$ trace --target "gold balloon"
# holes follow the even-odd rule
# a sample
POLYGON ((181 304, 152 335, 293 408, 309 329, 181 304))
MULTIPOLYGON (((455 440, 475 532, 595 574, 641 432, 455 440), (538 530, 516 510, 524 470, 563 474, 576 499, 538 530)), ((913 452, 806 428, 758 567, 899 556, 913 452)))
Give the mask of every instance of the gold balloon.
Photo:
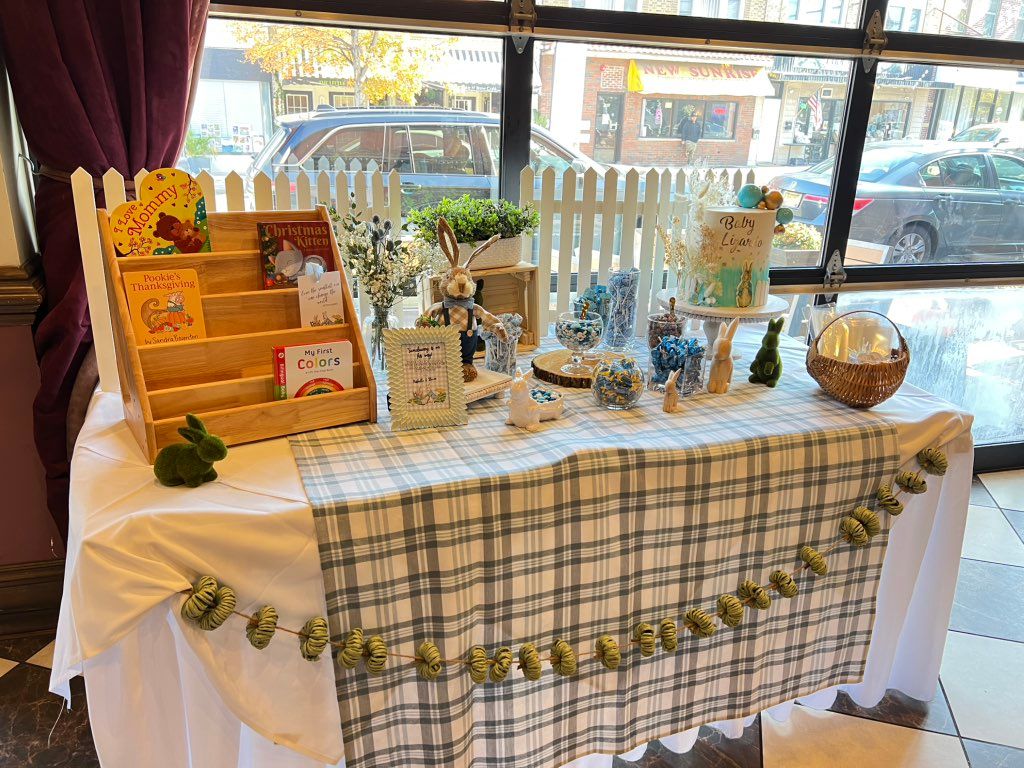
POLYGON ((764 201, 769 209, 774 210, 782 206, 783 202, 783 195, 778 190, 772 190, 766 193, 764 201))

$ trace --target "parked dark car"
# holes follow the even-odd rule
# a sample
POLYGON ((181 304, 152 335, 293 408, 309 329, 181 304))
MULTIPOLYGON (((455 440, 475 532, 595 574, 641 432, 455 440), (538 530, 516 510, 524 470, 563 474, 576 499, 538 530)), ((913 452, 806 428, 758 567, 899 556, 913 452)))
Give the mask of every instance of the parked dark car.
MULTIPOLYGON (((850 239, 889 246, 887 263, 914 264, 944 260, 985 260, 1019 258, 1024 251, 1024 158, 1011 152, 956 143, 894 141, 874 144, 864 150, 851 227, 850 239)), ((825 225, 834 165, 831 159, 801 172, 777 177, 769 185, 782 191, 786 204, 794 209, 797 221, 820 227, 825 225)))
MULTIPOLYGON (((254 159, 245 177, 249 188, 256 173, 263 172, 273 177, 282 170, 294 181, 300 171, 318 171, 326 164, 331 170, 351 170, 355 161, 364 169, 373 161, 385 174, 393 170, 400 172, 404 211, 446 198, 468 194, 475 197, 498 197, 499 118, 495 114, 431 108, 326 109, 278 118, 279 127, 264 149, 254 159)), ((565 147, 540 126, 532 127, 530 164, 538 174, 550 166, 555 169, 559 190, 562 171, 571 166, 581 174, 591 167, 603 174, 603 168, 590 159, 565 147)))

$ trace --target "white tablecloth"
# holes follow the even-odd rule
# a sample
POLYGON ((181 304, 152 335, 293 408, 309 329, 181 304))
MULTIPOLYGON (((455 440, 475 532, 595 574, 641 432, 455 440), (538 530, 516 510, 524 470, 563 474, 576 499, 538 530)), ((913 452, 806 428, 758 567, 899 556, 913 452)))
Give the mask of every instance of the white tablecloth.
MULTIPOLYGON (((283 626, 298 628, 308 617, 324 613, 324 594, 312 516, 287 440, 275 440, 234 448, 218 468, 221 480, 195 489, 161 488, 125 425, 118 395, 97 394, 79 439, 72 464, 71 517, 65 584, 50 689, 69 698, 68 680, 79 672, 85 676, 94 738, 102 764, 108 768, 244 767, 307 768, 342 762, 343 751, 332 665, 326 657, 313 664, 301 659, 294 638, 280 633, 262 653, 251 650, 238 617, 232 630, 204 633, 180 620, 181 593, 197 575, 208 573, 237 588, 240 612, 249 612, 268 602, 278 608, 283 626)), ((868 413, 898 423, 902 459, 907 460, 924 447, 946 443, 951 467, 945 478, 929 478, 928 493, 909 499, 907 511, 892 532, 880 586, 875 626, 864 683, 843 687, 859 705, 872 706, 892 687, 919 699, 930 699, 934 692, 954 590, 970 492, 973 452, 969 416, 927 393, 906 385, 898 395, 868 413)), ((671 750, 686 751, 696 738, 696 730, 662 740, 671 750)), ((607 768, 612 758, 597 755, 574 762, 572 768, 607 768)), ((813 706, 828 707, 837 692, 831 689, 803 701, 813 706)), ((718 724, 727 735, 739 735, 743 722, 718 724)), ((771 709, 770 715, 784 719, 791 703, 771 709)), ((624 757, 637 759, 645 747, 640 745, 624 757)), ((785 375, 807 375, 792 364, 785 375)), ((787 358, 798 353, 787 341, 787 358)))

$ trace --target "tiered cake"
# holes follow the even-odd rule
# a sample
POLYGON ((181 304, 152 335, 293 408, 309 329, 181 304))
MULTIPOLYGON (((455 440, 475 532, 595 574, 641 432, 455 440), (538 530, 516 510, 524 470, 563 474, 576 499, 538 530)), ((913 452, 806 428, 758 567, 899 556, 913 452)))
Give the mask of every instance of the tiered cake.
POLYGON ((792 212, 778 207, 782 195, 754 185, 745 185, 737 196, 740 205, 704 205, 706 194, 691 205, 691 219, 687 232, 687 250, 689 255, 684 298, 690 305, 728 309, 751 309, 766 306, 769 293, 769 261, 774 233, 783 229, 782 222, 792 220, 792 212))

